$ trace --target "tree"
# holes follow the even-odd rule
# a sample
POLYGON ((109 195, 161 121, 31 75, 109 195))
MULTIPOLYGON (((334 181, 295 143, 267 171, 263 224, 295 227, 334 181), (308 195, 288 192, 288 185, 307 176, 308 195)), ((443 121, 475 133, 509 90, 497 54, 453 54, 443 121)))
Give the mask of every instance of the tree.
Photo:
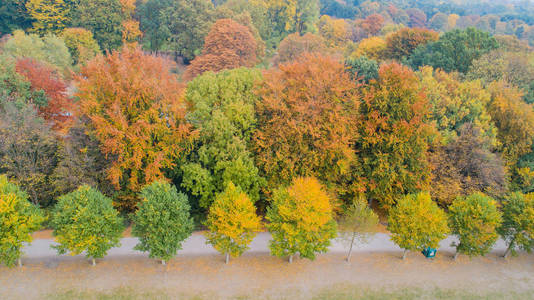
POLYGON ((360 56, 365 56, 371 59, 379 61, 385 59, 385 53, 387 45, 385 41, 380 37, 371 37, 362 40, 358 45, 357 49, 350 55, 353 58, 362 57, 360 56))
POLYGON ((351 205, 345 210, 338 223, 340 233, 343 239, 350 241, 350 246, 346 261, 350 262, 353 246, 356 240, 360 243, 367 243, 372 236, 376 233, 378 222, 379 222, 378 217, 368 205, 366 201, 362 199, 355 199, 351 205))
POLYGON ((34 20, 32 26, 31 31, 35 32, 42 36, 49 33, 58 34, 63 30, 70 21, 68 15, 70 11, 71 5, 69 5, 71 1, 67 0, 28 0, 26 3, 26 8, 29 14, 34 20))
POLYGON ((455 259, 461 253, 471 256, 480 255, 484 255, 488 253, 498 238, 496 229, 500 226, 501 220, 501 214, 497 209, 496 203, 492 198, 478 192, 465 197, 458 197, 449 208, 449 214, 451 233, 457 236, 459 240, 458 244, 453 243, 456 249, 455 259))
POLYGON ((437 13, 433 15, 431 19, 429 21, 428 27, 436 31, 441 32, 446 31, 448 28, 448 17, 445 13, 439 12, 437 12, 437 13))
POLYGON ((54 129, 61 129, 67 127, 72 118, 73 108, 72 100, 67 97, 67 86, 59 74, 49 67, 31 58, 17 59, 16 66, 16 71, 27 79, 30 82, 32 91, 43 91, 47 99, 46 104, 38 106, 39 114, 51 124, 54 129))
POLYGON ((374 79, 378 79, 378 64, 375 60, 369 59, 365 56, 361 56, 357 58, 349 58, 345 60, 345 65, 347 68, 347 70, 351 75, 353 79, 359 79, 361 78, 364 82, 368 83, 374 79))
POLYGON ((33 204, 47 206, 53 204, 55 193, 51 181, 51 176, 57 164, 56 154, 58 147, 58 142, 55 134, 45 122, 37 114, 34 107, 27 104, 22 104, 18 107, 13 103, 7 103, 0 111, 0 173, 6 174, 15 183, 20 186, 28 193, 33 204))
POLYGON ((28 13, 25 6, 26 2, 17 0, 3 0, 0 4, 0 36, 11 33, 16 30, 24 30, 30 27, 32 22, 31 17, 28 13))
POLYGON ((163 21, 164 28, 168 28, 170 33, 169 44, 169 48, 174 51, 178 55, 182 56, 187 61, 193 60, 196 56, 200 54, 203 44, 203 42, 213 23, 213 12, 214 8, 211 0, 180 0, 176 1, 172 1, 170 6, 165 8, 161 14, 163 21))
POLYGON ((440 37, 438 41, 419 46, 411 55, 408 62, 414 69, 424 65, 428 65, 436 68, 440 68, 447 72, 455 71, 466 73, 474 60, 479 58, 482 55, 499 47, 495 38, 488 33, 470 27, 465 30, 454 30, 447 32, 440 37))
POLYGON ((108 178, 117 190, 121 190, 124 194, 118 200, 118 205, 125 209, 133 209, 137 201, 135 195, 144 185, 165 177, 162 171, 175 167, 175 160, 183 156, 189 148, 193 133, 190 127, 185 121, 186 106, 182 94, 182 86, 170 71, 171 63, 165 59, 144 54, 141 50, 126 47, 120 52, 114 52, 106 56, 99 56, 82 69, 82 76, 78 77, 78 91, 80 114, 90 120, 91 131, 100 143, 102 152, 114 160, 108 171, 108 178))
POLYGON ((406 12, 409 17, 409 22, 407 25, 414 28, 424 28, 426 27, 427 17, 425 13, 421 10, 417 8, 410 8, 406 10, 406 12))
POLYGON ((52 213, 51 225, 53 229, 53 235, 58 243, 58 246, 51 246, 61 254, 68 252, 72 255, 77 255, 85 251, 87 257, 92 259, 93 266, 96 264, 94 259, 104 257, 109 249, 120 245, 120 240, 123 229, 122 219, 112 205, 112 200, 102 194, 97 190, 87 185, 83 185, 73 192, 59 197, 56 205, 52 213))
POLYGON ((427 99, 418 90, 418 82, 414 73, 408 68, 395 63, 382 65, 379 70, 379 78, 363 88, 362 103, 360 107, 360 119, 358 133, 354 147, 359 153, 358 157, 363 170, 368 197, 371 201, 376 200, 386 209, 390 208, 401 195, 427 189, 430 178, 430 168, 427 161, 429 143, 434 131, 433 127, 428 120, 430 115, 427 99))
POLYGON ((129 17, 121 4, 120 0, 78 0, 78 3, 72 13, 72 27, 77 27, 84 28, 92 32, 101 49, 105 51, 110 51, 119 48, 122 44, 123 22, 129 17))
POLYGON ((344 47, 346 43, 349 39, 348 25, 346 21, 342 19, 334 19, 327 16, 322 16, 319 21, 318 26, 319 34, 325 39, 327 47, 336 48, 340 48, 344 47))
POLYGON ((242 68, 233 70, 221 72, 217 74, 207 73, 198 77, 189 83, 186 94, 186 100, 194 106, 187 118, 199 132, 198 138, 192 151, 180 168, 183 174, 181 186, 198 199, 200 208, 208 209, 218 193, 222 192, 229 182, 233 182, 255 202, 259 199, 260 189, 264 183, 254 162, 254 157, 250 146, 252 135, 256 128, 256 119, 254 105, 258 98, 254 93, 254 86, 261 78, 261 73, 256 70, 242 68))
POLYGON ((433 42, 438 40, 438 33, 431 30, 420 28, 403 28, 386 36, 386 48, 385 52, 387 57, 393 59, 400 61, 409 57, 418 46, 433 42))
POLYGON ((177 191, 176 187, 166 182, 160 181, 156 181, 151 184, 144 187, 141 191, 140 196, 141 200, 138 205, 138 209, 133 220, 132 234, 139 238, 139 242, 134 249, 149 252, 149 257, 160 259, 163 264, 174 256, 175 256, 178 250, 182 249, 182 242, 192 234, 194 226, 193 220, 190 216, 190 207, 186 195, 177 191))
POLYGON ((7 40, 3 46, 3 52, 7 55, 17 58, 32 58, 50 65, 61 72, 68 73, 68 72, 72 65, 70 54, 63 40, 53 35, 47 35, 42 38, 34 34, 26 34, 21 31, 15 31, 11 37, 7 40))
POLYGON ((148 0, 140 3, 137 8, 136 14, 139 19, 140 30, 143 32, 143 40, 148 50, 155 51, 162 50, 167 43, 170 36, 170 31, 165 22, 166 21, 163 15, 163 12, 172 5, 172 1, 168 0, 148 0))
POLYGON ((433 248, 437 248, 440 241, 446 237, 449 231, 446 213, 442 210, 432 201, 429 193, 425 192, 421 192, 416 194, 410 194, 402 197, 397 201, 397 205, 391 209, 388 219, 388 229, 391 233, 391 239, 400 247, 405 250, 402 258, 405 259, 407 251, 421 251, 428 247, 433 248))
POLYGON ((381 15, 377 14, 373 14, 366 17, 361 24, 361 27, 367 32, 369 36, 373 36, 377 35, 382 28, 384 24, 384 19, 381 15))
POLYGON ((289 35, 281 41, 279 47, 278 47, 276 56, 273 59, 273 63, 276 67, 280 64, 291 62, 296 60, 301 57, 305 53, 318 53, 323 55, 327 54, 327 50, 324 39, 320 36, 312 33, 307 33, 301 36, 299 33, 294 33, 289 35))
POLYGON ((70 53, 73 60, 73 64, 75 65, 79 64, 83 65, 93 58, 102 52, 98 44, 94 38, 92 32, 89 31, 83 28, 68 28, 63 31, 61 35, 70 53))
POLYGON ((226 69, 231 69, 244 66, 251 67, 257 62, 256 51, 257 47, 255 38, 247 27, 240 24, 230 19, 220 19, 215 22, 210 31, 206 37, 202 56, 199 56, 193 60, 184 75, 184 79, 189 80, 207 71, 212 71, 217 72, 226 69))
POLYGON ((277 186, 289 184, 294 178, 301 176, 314 176, 327 183, 329 188, 333 188, 340 194, 351 193, 350 188, 344 181, 349 175, 354 156, 350 145, 354 135, 355 121, 358 117, 357 112, 359 97, 355 88, 357 85, 345 71, 344 65, 331 58, 307 54, 294 63, 282 65, 277 69, 265 71, 263 83, 258 87, 259 100, 256 105, 258 125, 253 139, 257 165, 267 180, 267 190, 272 190, 277 186))
POLYGON ((230 256, 236 257, 242 255, 248 248, 248 246, 256 234, 260 229, 260 219, 256 214, 255 207, 247 194, 237 187, 230 181, 224 191, 218 194, 210 208, 206 224, 208 231, 206 234, 207 242, 220 252, 225 254, 227 264, 230 256))
POLYGON ((0 175, 0 261, 9 267, 14 265, 17 260, 20 267, 21 265, 21 259, 23 243, 31 243, 32 239, 31 233, 39 229, 44 219, 38 207, 33 205, 28 201, 28 197, 26 193, 22 191, 19 187, 8 181, 7 175, 0 175))
POLYGON ((505 259, 510 253, 515 256, 517 247, 530 253, 534 247, 534 194, 531 193, 526 195, 518 192, 515 192, 508 196, 503 203, 502 208, 502 225, 498 228, 498 232, 509 246, 504 254, 505 259))
POLYGON ((279 257, 288 256, 290 264, 294 255, 298 253, 302 257, 313 260, 318 252, 326 252, 331 241, 336 235, 336 224, 332 217, 332 199, 318 180, 312 177, 299 177, 294 179, 290 187, 282 187, 276 190, 272 198, 271 206, 267 209, 266 219, 270 222, 266 225, 272 235, 272 239, 269 245, 272 254, 279 257))

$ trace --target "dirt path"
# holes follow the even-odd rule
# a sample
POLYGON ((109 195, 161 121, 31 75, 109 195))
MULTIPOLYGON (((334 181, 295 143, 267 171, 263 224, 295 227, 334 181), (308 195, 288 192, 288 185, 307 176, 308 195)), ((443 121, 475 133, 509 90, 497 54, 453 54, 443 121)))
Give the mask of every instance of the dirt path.
POLYGON ((504 245, 499 243, 494 252, 485 257, 471 259, 461 255, 456 262, 451 259, 450 239, 444 241, 436 259, 428 260, 418 253, 410 253, 405 261, 400 260, 401 251, 390 240, 386 234, 378 234, 368 246, 357 249, 351 264, 344 262, 345 244, 336 242, 329 254, 319 255, 315 261, 298 259, 292 264, 266 254, 269 235, 263 232, 254 241, 249 252, 225 266, 222 256, 205 244, 203 236, 197 232, 187 242, 177 257, 164 266, 131 249, 137 241, 133 238, 124 238, 122 247, 113 249, 107 257, 98 261, 97 267, 91 267, 83 256, 57 256, 49 247, 51 240, 36 240, 33 245, 27 248, 23 267, 10 269, 0 266, 0 299, 20 299, 21 294, 26 299, 40 299, 47 295, 67 290, 110 290, 122 287, 130 287, 143 290, 160 290, 177 298, 184 295, 204 295, 209 299, 247 295, 253 298, 306 298, 321 289, 340 284, 357 285, 375 288, 417 287, 422 288, 462 289, 478 291, 534 291, 534 255, 525 254, 506 260, 500 258, 504 245))

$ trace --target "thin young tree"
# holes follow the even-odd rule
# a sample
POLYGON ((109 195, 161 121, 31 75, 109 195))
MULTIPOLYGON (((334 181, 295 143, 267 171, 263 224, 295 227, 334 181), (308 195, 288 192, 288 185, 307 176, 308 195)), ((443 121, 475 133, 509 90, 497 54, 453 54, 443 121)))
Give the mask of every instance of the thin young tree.
POLYGON ((507 243, 508 245, 507 249, 503 257, 507 258, 509 254, 516 255, 518 248, 526 251, 531 252, 534 247, 534 192, 526 195, 518 192, 516 192, 507 197, 503 204, 502 210, 503 212, 503 221, 498 230, 499 233, 507 243))

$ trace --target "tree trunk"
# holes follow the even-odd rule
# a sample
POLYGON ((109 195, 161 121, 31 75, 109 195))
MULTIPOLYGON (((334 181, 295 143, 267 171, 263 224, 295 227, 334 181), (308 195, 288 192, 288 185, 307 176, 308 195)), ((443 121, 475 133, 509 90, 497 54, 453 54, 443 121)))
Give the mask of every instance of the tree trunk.
POLYGON ((289 263, 291 264, 293 261, 293 255, 290 255, 289 258, 289 263))
POLYGON ((228 264, 230 259, 230 256, 228 252, 226 254, 225 263, 228 264))
POLYGON ((22 263, 21 258, 18 258, 18 267, 22 267, 22 263))
POLYGON ((503 258, 505 258, 506 259, 511 251, 515 243, 515 236, 510 242, 509 246, 508 247, 503 256, 503 258))
POLYGON ((459 254, 459 253, 458 249, 457 249, 453 257, 453 260, 456 260, 459 254))
POLYGON ((405 248, 402 256, 402 260, 404 260, 406 257, 408 250, 406 249, 405 248))
POLYGON ((166 265, 166 261, 162 259, 161 262, 162 265, 166 265))
POLYGON ((92 258, 92 266, 96 266, 96 263, 95 258, 92 258))
POLYGON ((350 260, 352 252, 354 242, 356 234, 356 232, 353 232, 353 233, 350 246, 348 254, 346 259, 350 264, 350 260))

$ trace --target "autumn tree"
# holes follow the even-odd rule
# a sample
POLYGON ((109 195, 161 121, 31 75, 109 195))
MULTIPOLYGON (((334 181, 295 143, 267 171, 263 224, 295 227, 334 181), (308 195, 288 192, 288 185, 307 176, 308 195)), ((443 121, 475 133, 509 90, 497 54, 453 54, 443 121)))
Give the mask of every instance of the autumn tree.
POLYGON ((509 246, 504 254, 505 259, 511 252, 514 256, 518 248, 526 251, 531 252, 534 247, 534 194, 524 194, 517 192, 508 196, 503 203, 502 208, 503 215, 502 218, 502 224, 498 229, 499 233, 509 246))
POLYGON ((381 15, 377 14, 373 14, 366 17, 361 24, 361 27, 367 32, 369 36, 373 36, 377 35, 384 24, 384 19, 381 15))
POLYGON ((426 13, 421 10, 417 8, 410 8, 406 10, 406 12, 409 17, 409 22, 407 25, 414 28, 425 28, 426 26, 427 18, 426 13))
POLYGON ((380 37, 372 37, 361 40, 356 49, 350 56, 351 58, 355 58, 359 57, 364 56, 371 59, 379 61, 383 60, 385 57, 386 49, 387 45, 385 40, 380 37))
POLYGON ((471 27, 464 30, 454 30, 447 32, 440 37, 439 40, 422 45, 415 49, 408 61, 408 62, 414 69, 424 65, 428 65, 433 67, 442 69, 447 72, 455 71, 466 73, 474 60, 479 58, 482 55, 499 47, 495 38, 488 33, 471 27))
POLYGON ((31 58, 27 58, 17 60, 16 67, 16 71, 23 76, 30 82, 32 91, 43 91, 47 99, 46 104, 38 106, 39 113, 43 118, 51 123, 54 129, 60 129, 66 127, 72 117, 73 109, 72 101, 67 97, 67 87, 61 76, 51 68, 31 58))
POLYGON ((207 73, 198 77, 187 85, 186 99, 194 107, 187 117, 188 121, 198 130, 199 135, 190 154, 180 167, 182 172, 181 185, 185 189, 198 200, 198 204, 194 201, 194 208, 208 209, 218 193, 222 192, 230 181, 234 183, 254 202, 258 201, 260 190, 264 183, 264 179, 260 178, 258 169, 255 165, 250 143, 257 124, 254 106, 258 98, 255 94, 254 89, 255 84, 261 80, 261 73, 256 70, 242 68, 214 74, 207 73))
POLYGON ((104 257, 109 249, 120 245, 120 239, 123 229, 122 219, 113 207, 111 198, 106 197, 97 190, 86 185, 82 185, 75 191, 60 197, 52 213, 51 225, 53 229, 53 235, 59 244, 52 247, 58 250, 58 254, 64 254, 68 252, 72 255, 77 255, 84 252, 88 258, 91 258, 93 266, 96 264, 94 259, 104 257))
POLYGON ((178 192, 175 186, 163 181, 156 181, 151 184, 146 186, 141 190, 140 195, 141 200, 138 205, 138 209, 133 220, 132 234, 139 238, 139 242, 135 247, 136 250, 145 251, 149 251, 149 257, 160 259, 163 264, 176 255, 177 251, 181 249, 183 241, 189 237, 192 233, 194 226, 193 220, 190 216, 190 208, 187 196, 178 192))
POLYGON ((328 47, 335 48, 340 48, 344 47, 346 43, 349 39, 348 25, 346 21, 342 19, 334 19, 325 15, 320 18, 318 25, 318 31, 320 35, 324 38, 328 47))
POLYGON ((161 58, 143 54, 142 50, 125 47, 121 52, 114 52, 106 56, 99 56, 82 69, 82 74, 78 79, 78 90, 76 94, 79 98, 80 114, 90 120, 91 131, 101 144, 101 150, 114 161, 108 171, 108 178, 116 189, 125 192, 119 199, 119 205, 125 209, 133 209, 137 201, 135 195, 144 185, 159 179, 164 179, 163 169, 174 168, 176 159, 183 156, 187 152, 192 134, 190 127, 185 121, 186 105, 183 100, 182 87, 170 71, 171 63, 161 58))
POLYGON ((230 256, 235 257, 242 255, 248 248, 248 246, 260 229, 260 219, 256 214, 256 210, 250 198, 240 188, 235 186, 232 182, 229 182, 224 191, 218 194, 210 208, 206 223, 208 230, 206 234, 207 242, 220 252, 225 254, 226 260, 228 264, 230 256))
POLYGON ((29 202, 27 194, 14 184, 8 181, 7 175, 0 175, 0 261, 9 267, 13 266, 17 260, 20 267, 21 263, 22 248, 24 243, 31 243, 32 239, 31 233, 39 229, 44 218, 38 207, 29 202))
POLYGON ((432 201, 429 193, 423 192, 415 194, 409 194, 398 199, 397 205, 390 210, 388 221, 388 229, 391 233, 391 238, 400 248, 404 249, 403 258, 404 260, 408 251, 421 251, 428 247, 433 248, 438 248, 439 242, 445 238, 449 232, 449 228, 447 224, 447 214, 442 210, 432 201))
POLYGON ((386 36, 386 48, 385 52, 388 58, 394 59, 401 61, 406 58, 409 57, 418 46, 427 44, 429 42, 433 42, 438 40, 438 34, 437 32, 421 28, 403 28, 386 36))
POLYGON ((361 244, 367 243, 372 236, 376 233, 379 220, 378 217, 368 205, 367 201, 363 199, 355 199, 351 205, 344 211, 338 223, 340 234, 342 238, 349 241, 350 243, 349 251, 346 259, 349 263, 351 256, 355 240, 361 244))
POLYGON ((59 34, 66 26, 66 24, 70 23, 69 13, 71 8, 71 1, 67 0, 28 0, 26 3, 26 8, 29 14, 34 20, 32 26, 31 31, 37 33, 42 36, 48 33, 59 34))
POLYGON ((61 35, 70 53, 73 60, 73 64, 75 65, 79 64, 83 65, 97 55, 101 53, 100 47, 96 41, 93 37, 93 33, 83 28, 68 28, 63 31, 61 35))
POLYGON ((281 65, 279 69, 272 69, 264 73, 264 81, 258 88, 259 101, 256 106, 258 125, 254 137, 254 148, 256 156, 256 162, 267 181, 268 191, 278 186, 288 184, 295 178, 301 176, 314 176, 327 183, 330 188, 334 188, 340 194, 350 193, 351 187, 343 181, 349 176, 354 154, 350 146, 353 138, 359 98, 355 89, 356 84, 345 71, 344 65, 331 58, 307 54, 294 63, 281 65))
POLYGON ((458 237, 459 242, 452 245, 456 247, 455 259, 460 253, 470 255, 468 256, 484 255, 488 253, 498 238, 496 229, 500 226, 501 220, 501 214, 498 210, 495 200, 481 193, 475 193, 465 197, 458 197, 449 208, 449 214, 451 233, 458 237))
POLYGON ((326 252, 331 241, 336 235, 336 225, 332 215, 332 199, 318 180, 312 177, 299 177, 294 179, 290 187, 280 187, 274 193, 271 204, 267 211, 266 219, 270 222, 266 225, 273 236, 269 246, 273 255, 280 257, 289 256, 290 264, 294 255, 298 253, 302 257, 314 260, 316 253, 326 252))
POLYGON ((279 46, 277 49, 277 53, 273 60, 273 64, 276 66, 280 64, 294 61, 301 57, 305 53, 319 53, 324 55, 327 54, 327 49, 324 38, 318 35, 310 33, 307 33, 301 36, 297 33, 289 35, 281 41, 279 46))
POLYGON ((212 27, 205 40, 203 54, 193 60, 184 75, 184 79, 189 80, 207 71, 212 71, 217 72, 226 69, 232 69, 244 66, 251 67, 257 62, 256 51, 256 41, 252 34, 248 28, 230 19, 219 19, 212 27))
POLYGON ((379 71, 379 78, 363 88, 362 102, 360 109, 359 133, 354 147, 359 153, 359 157, 366 179, 367 193, 371 201, 376 200, 385 208, 390 208, 400 196, 409 193, 413 193, 427 188, 430 180, 430 170, 427 159, 428 146, 434 130, 428 120, 430 113, 427 100, 418 90, 418 81, 414 73, 408 68, 395 63, 382 65, 379 71))

